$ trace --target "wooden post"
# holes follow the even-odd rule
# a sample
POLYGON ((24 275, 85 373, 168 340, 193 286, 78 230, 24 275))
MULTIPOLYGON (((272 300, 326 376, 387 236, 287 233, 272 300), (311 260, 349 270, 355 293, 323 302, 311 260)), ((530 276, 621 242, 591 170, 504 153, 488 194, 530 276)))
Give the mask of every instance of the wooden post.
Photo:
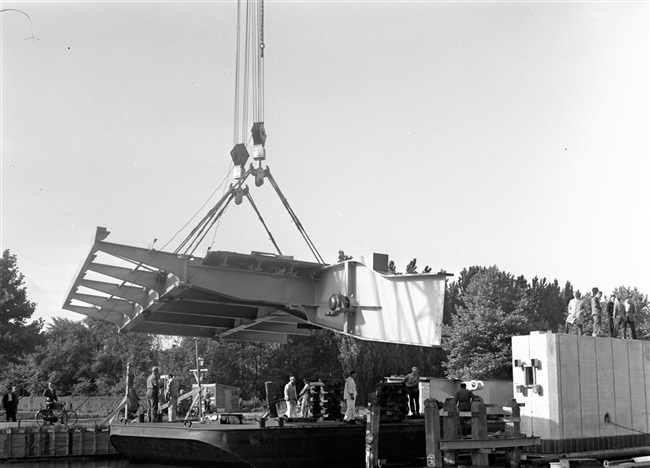
MULTIPOLYGON (((446 439, 454 439, 458 438, 459 432, 459 419, 457 407, 457 403, 455 398, 447 398, 442 409, 448 414, 443 419, 443 437, 446 439)), ((458 465, 458 458, 456 450, 450 450, 443 453, 445 465, 454 466, 458 465)))
MULTIPOLYGON (((130 362, 127 362, 126 367, 126 386, 125 397, 128 402, 129 393, 129 389, 132 384, 134 383, 130 381, 134 378, 130 375, 130 362)), ((124 417, 125 421, 128 421, 129 409, 130 409, 128 404, 127 404, 124 409, 124 417)))
POLYGON ((379 399, 376 393, 373 393, 370 398, 368 418, 367 420, 365 440, 366 446, 366 468, 374 468, 378 466, 379 457, 378 446, 379 438, 380 416, 380 408, 379 399))
MULTIPOLYGON (((472 419, 472 427, 471 434, 473 440, 483 440, 487 439, 487 414, 485 405, 482 399, 476 399, 471 403, 472 419)), ((489 466, 489 458, 488 453, 480 449, 472 450, 472 465, 477 466, 489 466)))
MULTIPOLYGON (((520 408, 516 400, 512 399, 503 408, 507 415, 505 418, 505 437, 509 438, 521 437, 520 420, 520 408)), ((521 447, 512 447, 505 450, 506 466, 513 468, 519 468, 521 463, 521 447)))
POLYGON ((277 412, 275 401, 280 395, 279 389, 277 383, 268 380, 265 384, 266 396, 269 412, 270 417, 275 418, 279 416, 277 412))
POLYGON ((442 467, 443 465, 442 454, 440 448, 441 430, 440 415, 437 400, 429 398, 424 401, 425 424, 426 444, 426 453, 427 467, 442 467))

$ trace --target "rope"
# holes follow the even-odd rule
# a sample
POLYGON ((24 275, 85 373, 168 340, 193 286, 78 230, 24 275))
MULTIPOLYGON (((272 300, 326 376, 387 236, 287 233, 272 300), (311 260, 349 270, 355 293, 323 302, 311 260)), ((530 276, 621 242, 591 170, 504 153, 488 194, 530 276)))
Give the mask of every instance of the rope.
MULTIPOLYGON (((219 185, 206 200, 203 204, 195 213, 172 237, 169 241, 162 246, 159 250, 164 250, 166 246, 170 244, 174 240, 178 234, 186 228, 190 223, 207 204, 212 198, 219 189, 223 187, 225 188, 224 184, 228 180, 232 167, 232 163, 230 169, 219 185)), ((223 198, 223 192, 222 195, 223 198)))
POLYGON ((611 424, 617 427, 645 435, 647 434, 643 432, 633 428, 618 424, 612 421, 609 415, 609 413, 608 412, 605 416, 604 420, 605 424, 611 424))
POLYGON ((30 32, 30 37, 24 39, 27 39, 25 40, 31 39, 34 45, 35 45, 35 41, 39 39, 34 36, 33 31, 31 17, 25 12, 19 9, 7 8, 8 9, 4 9, 0 10, 0 14, 1 13, 12 11, 15 12, 20 13, 27 17, 29 22, 30 32))
MULTIPOLYGON (((242 178, 233 185, 230 188, 217 203, 206 215, 179 246, 173 253, 178 253, 187 245, 193 245, 199 237, 205 237, 204 232, 208 225, 212 226, 215 222, 211 222, 215 216, 219 217, 224 212, 221 209, 223 204, 226 203, 229 197, 234 196, 234 193, 240 188, 251 173, 251 169, 248 169, 242 178)), ((190 247, 184 252, 188 252, 190 247)))

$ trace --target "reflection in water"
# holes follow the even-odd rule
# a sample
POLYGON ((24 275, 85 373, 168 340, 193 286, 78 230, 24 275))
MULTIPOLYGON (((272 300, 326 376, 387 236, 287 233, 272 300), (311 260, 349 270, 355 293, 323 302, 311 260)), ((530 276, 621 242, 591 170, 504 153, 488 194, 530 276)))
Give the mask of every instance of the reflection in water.
POLYGON ((40 461, 19 462, 13 461, 10 465, 19 468, 187 468, 179 465, 142 464, 131 464, 126 460, 113 458, 109 459, 93 458, 88 458, 84 459, 62 460, 40 461))

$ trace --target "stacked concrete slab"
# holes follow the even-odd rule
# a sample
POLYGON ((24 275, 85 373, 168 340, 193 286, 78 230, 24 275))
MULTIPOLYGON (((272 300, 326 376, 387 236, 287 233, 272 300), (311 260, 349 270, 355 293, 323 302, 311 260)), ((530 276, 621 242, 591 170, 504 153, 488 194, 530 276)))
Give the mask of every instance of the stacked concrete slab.
POLYGON ((521 430, 524 434, 540 437, 542 444, 536 448, 537 452, 554 454, 619 451, 650 446, 650 341, 630 340, 548 333, 533 333, 526 336, 512 337, 513 359, 513 392, 518 402, 523 404, 521 430))

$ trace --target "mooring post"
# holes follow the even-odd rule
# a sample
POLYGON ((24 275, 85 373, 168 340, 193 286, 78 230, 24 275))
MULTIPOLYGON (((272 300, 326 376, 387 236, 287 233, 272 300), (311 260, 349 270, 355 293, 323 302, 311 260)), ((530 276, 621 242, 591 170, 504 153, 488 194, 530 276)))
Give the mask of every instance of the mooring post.
POLYGON ((381 408, 379 403, 379 399, 376 393, 373 393, 370 398, 368 418, 367 420, 365 440, 366 454, 366 468, 377 468, 379 459, 378 454, 379 431, 380 423, 380 412, 381 408))
MULTIPOLYGON (((487 439, 487 416, 486 407, 482 399, 478 398, 471 403, 472 421, 471 435, 473 440, 483 440, 487 439)), ((476 449, 472 451, 472 464, 475 466, 489 466, 489 452, 482 449, 476 449)))
POLYGON ((441 429, 440 416, 438 402, 434 399, 429 398, 424 401, 425 423, 426 447, 426 457, 427 467, 443 467, 442 454, 440 449, 441 429))
MULTIPOLYGON (((507 415, 505 418, 505 438, 517 438, 521 436, 520 424, 520 408, 516 400, 512 399, 503 408, 507 415)), ((505 450, 506 461, 506 465, 511 468, 519 468, 521 463, 521 447, 512 447, 505 450)))
MULTIPOLYGON (((443 408, 447 415, 443 419, 443 437, 446 439, 454 439, 458 438, 459 432, 459 416, 457 406, 456 398, 446 398, 443 408)), ((453 450, 443 452, 444 464, 452 466, 456 466, 458 461, 457 452, 453 450)))

